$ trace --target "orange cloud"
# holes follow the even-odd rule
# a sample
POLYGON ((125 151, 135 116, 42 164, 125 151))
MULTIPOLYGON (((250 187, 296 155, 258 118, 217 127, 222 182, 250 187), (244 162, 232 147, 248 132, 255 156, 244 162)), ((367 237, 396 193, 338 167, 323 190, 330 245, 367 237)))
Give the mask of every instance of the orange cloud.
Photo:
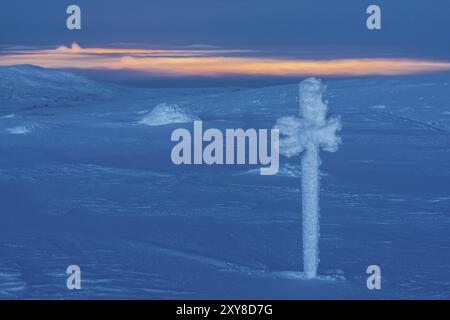
POLYGON ((392 75, 407 74, 432 71, 450 70, 450 63, 446 62, 400 59, 350 59, 328 60, 287 60, 259 58, 218 57, 186 58, 166 58, 158 59, 125 57, 116 65, 112 65, 111 68, 121 68, 137 70, 143 70, 154 73, 164 73, 187 76, 192 75, 215 76, 236 74, 237 75, 288 76, 304 76, 308 75, 327 76, 334 75, 338 76, 349 75, 359 76, 366 75, 392 75))
MULTIPOLYGON (((81 53, 88 54, 99 54, 106 55, 110 54, 125 55, 165 55, 174 56, 187 55, 194 56, 202 54, 202 55, 213 54, 226 54, 248 52, 247 50, 195 50, 191 49, 187 50, 179 49, 140 49, 104 48, 81 48, 78 44, 74 42, 71 47, 61 46, 55 49, 49 50, 45 50, 37 51, 34 53, 51 54, 55 52, 63 54, 77 54, 81 53)), ((19 53, 27 53, 27 51, 23 51, 19 53)))
POLYGON ((214 77, 228 75, 276 76, 341 76, 388 75, 397 75, 450 70, 450 62, 412 59, 347 59, 313 60, 271 58, 243 56, 226 56, 231 53, 235 54, 241 52, 234 50, 170 50, 95 48, 82 48, 75 43, 70 48, 63 46, 49 50, 31 50, 0 54, 0 65, 27 64, 33 64, 50 68, 68 68, 122 70, 129 70, 145 72, 151 74, 178 76, 207 76, 214 77))

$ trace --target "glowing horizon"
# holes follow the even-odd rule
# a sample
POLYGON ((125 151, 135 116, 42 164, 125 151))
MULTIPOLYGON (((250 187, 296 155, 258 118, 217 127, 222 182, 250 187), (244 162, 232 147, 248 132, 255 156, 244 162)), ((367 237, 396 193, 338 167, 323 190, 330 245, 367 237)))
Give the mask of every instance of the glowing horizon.
POLYGON ((232 75, 249 76, 356 76, 381 75, 401 75, 450 70, 450 62, 418 59, 398 58, 349 58, 321 60, 265 57, 261 56, 248 56, 249 51, 242 50, 198 49, 186 49, 92 48, 83 48, 74 42, 71 47, 60 46, 54 49, 47 49, 11 50, 0 54, 0 66, 23 64, 31 64, 49 68, 72 69, 95 69, 139 71, 151 75, 176 76, 199 76, 216 77, 232 75))

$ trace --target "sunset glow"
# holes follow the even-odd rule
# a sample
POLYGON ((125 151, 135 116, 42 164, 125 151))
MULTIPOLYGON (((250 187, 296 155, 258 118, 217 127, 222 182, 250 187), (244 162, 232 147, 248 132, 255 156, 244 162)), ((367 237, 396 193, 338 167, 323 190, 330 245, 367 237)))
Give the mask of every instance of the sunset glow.
POLYGON ((70 47, 61 46, 55 49, 39 50, 11 50, 3 51, 0 55, 0 65, 31 64, 49 68, 74 69, 96 69, 140 71, 152 75, 183 76, 202 76, 217 77, 231 75, 266 76, 307 76, 311 75, 326 76, 398 75, 450 70, 450 62, 429 60, 380 58, 313 60, 278 58, 244 55, 244 51, 238 50, 192 49, 160 49, 82 48, 75 43, 70 47))

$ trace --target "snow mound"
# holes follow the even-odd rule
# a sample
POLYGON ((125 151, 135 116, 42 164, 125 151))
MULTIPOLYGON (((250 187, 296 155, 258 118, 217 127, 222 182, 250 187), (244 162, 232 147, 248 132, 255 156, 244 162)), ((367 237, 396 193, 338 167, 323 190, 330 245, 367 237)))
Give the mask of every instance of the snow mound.
POLYGON ((7 128, 6 131, 10 134, 20 135, 29 133, 32 129, 32 127, 26 126, 15 126, 17 127, 7 128))
POLYGON ((200 120, 197 116, 192 113, 188 108, 180 106, 177 104, 173 104, 163 103, 157 105, 152 111, 142 118, 139 123, 151 126, 157 126, 170 124, 177 123, 185 123, 192 122, 196 120, 200 120))
POLYGON ((386 109, 386 106, 384 105, 375 105, 370 108, 372 109, 376 109, 374 110, 381 109, 386 109))
POLYGON ((11 127, 9 127, 5 129, 7 133, 15 135, 22 135, 27 134, 33 131, 35 131, 35 129, 39 129, 43 127, 42 126, 36 123, 28 123, 24 124, 18 125, 11 127))

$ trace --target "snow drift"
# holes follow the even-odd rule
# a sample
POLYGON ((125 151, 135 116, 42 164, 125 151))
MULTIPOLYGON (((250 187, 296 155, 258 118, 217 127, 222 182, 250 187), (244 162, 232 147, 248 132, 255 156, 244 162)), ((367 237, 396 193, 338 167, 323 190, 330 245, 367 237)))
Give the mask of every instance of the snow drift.
POLYGON ((195 121, 196 120, 201 120, 191 112, 188 108, 180 106, 177 104, 173 104, 163 103, 157 105, 153 110, 144 117, 143 117, 139 123, 151 126, 157 126, 170 124, 177 123, 186 123, 195 121))

